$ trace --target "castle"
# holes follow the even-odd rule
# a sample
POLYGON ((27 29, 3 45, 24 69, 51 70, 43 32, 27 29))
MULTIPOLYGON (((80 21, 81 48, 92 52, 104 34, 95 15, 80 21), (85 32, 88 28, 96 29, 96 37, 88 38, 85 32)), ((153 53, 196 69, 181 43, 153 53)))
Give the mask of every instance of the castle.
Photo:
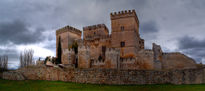
POLYGON ((112 31, 110 35, 108 28, 103 24, 88 26, 83 28, 83 39, 81 38, 82 34, 81 30, 68 26, 65 27, 56 31, 56 52, 57 60, 54 58, 48 57, 43 61, 37 61, 37 65, 34 65, 21 68, 15 71, 9 71, 2 74, 2 79, 15 80, 38 80, 61 81, 82 83, 101 84, 130 85, 137 84, 165 84, 169 83, 174 84, 200 84, 205 83, 205 70, 203 66, 197 65, 193 59, 183 54, 178 52, 172 53, 166 53, 162 51, 160 45, 153 43, 152 49, 144 49, 144 40, 140 38, 139 29, 139 21, 135 11, 133 10, 123 11, 116 13, 110 13, 111 21, 111 27, 112 31))
POLYGON ((81 38, 82 34, 82 31, 73 27, 67 26, 56 31, 56 54, 57 58, 61 57, 61 64, 75 68, 92 68, 119 69, 150 70, 176 69, 183 69, 196 68, 196 64, 194 60, 185 55, 178 52, 174 53, 164 53, 159 45, 153 43, 152 49, 144 49, 144 39, 141 38, 139 32, 139 21, 137 16, 135 10, 130 10, 126 11, 121 11, 117 13, 115 12, 110 14, 111 22, 111 28, 112 30, 110 35, 109 31, 105 24, 100 24, 89 26, 83 27, 83 39, 81 38), (61 56, 58 55, 60 51, 61 56), (59 45, 61 49, 59 50, 59 45))

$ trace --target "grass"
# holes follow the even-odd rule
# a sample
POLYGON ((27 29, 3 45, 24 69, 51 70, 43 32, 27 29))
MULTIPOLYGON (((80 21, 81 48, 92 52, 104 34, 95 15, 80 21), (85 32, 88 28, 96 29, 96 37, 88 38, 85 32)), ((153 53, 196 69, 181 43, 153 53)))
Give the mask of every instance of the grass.
POLYGON ((168 84, 160 85, 102 85, 86 84, 72 83, 68 82, 54 81, 33 81, 29 80, 25 81, 16 81, 4 80, 0 79, 0 91, 204 91, 205 89, 205 84, 195 85, 172 85, 168 84))

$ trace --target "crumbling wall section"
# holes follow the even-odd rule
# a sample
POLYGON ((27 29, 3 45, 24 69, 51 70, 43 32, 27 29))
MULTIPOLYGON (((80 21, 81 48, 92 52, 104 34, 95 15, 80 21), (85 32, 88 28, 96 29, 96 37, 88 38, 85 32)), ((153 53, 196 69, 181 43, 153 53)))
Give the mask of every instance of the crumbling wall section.
POLYGON ((181 53, 177 52, 175 53, 163 53, 163 57, 162 66, 163 69, 185 69, 196 68, 196 64, 194 60, 187 56, 181 53))
POLYGON ((158 69, 158 70, 162 69, 162 60, 163 60, 162 56, 163 52, 160 45, 158 45, 154 43, 153 44, 153 48, 152 49, 154 53, 154 61, 153 59, 154 65, 154 69, 158 69))

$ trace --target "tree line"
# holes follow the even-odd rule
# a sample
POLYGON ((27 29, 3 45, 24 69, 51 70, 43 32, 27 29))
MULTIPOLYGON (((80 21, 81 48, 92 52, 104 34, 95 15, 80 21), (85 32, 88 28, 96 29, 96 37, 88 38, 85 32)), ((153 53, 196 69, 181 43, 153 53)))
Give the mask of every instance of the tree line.
MULTIPOLYGON (((33 58, 34 56, 34 50, 32 49, 24 49, 24 51, 20 52, 19 58, 20 62, 20 67, 19 65, 20 68, 32 65, 36 64, 35 63, 33 58)), ((9 70, 8 69, 8 55, 0 55, 0 72, 5 71, 9 70)))

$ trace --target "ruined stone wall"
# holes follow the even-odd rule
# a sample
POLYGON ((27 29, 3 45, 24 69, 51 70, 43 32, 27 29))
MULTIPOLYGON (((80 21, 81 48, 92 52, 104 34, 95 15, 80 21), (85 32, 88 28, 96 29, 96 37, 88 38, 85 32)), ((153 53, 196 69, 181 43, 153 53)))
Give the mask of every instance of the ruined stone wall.
POLYGON ((86 46, 81 46, 79 47, 78 48, 78 68, 90 68, 91 61, 90 60, 91 56, 90 58, 90 50, 91 52, 90 47, 86 46))
POLYGON ((163 69, 183 69, 196 68, 196 64, 194 60, 185 55, 178 52, 175 53, 163 53, 162 70, 163 69))
POLYGON ((160 71, 148 70, 132 70, 102 69, 65 69, 50 67, 40 66, 37 66, 33 67, 29 67, 20 69, 14 72, 8 72, 3 73, 3 77, 4 79, 15 80, 20 79, 37 80, 41 80, 58 81, 56 80, 64 81, 82 83, 103 84, 116 84, 120 85, 124 84, 128 85, 129 84, 176 84, 200 84, 205 83, 205 70, 204 68, 198 69, 175 70, 160 71))
POLYGON ((161 45, 158 45, 154 43, 153 44, 153 48, 152 49, 154 53, 154 61, 153 59, 154 63, 154 68, 156 69, 160 69, 158 70, 162 69, 162 63, 163 57, 162 59, 163 55, 162 57, 163 53, 162 50, 160 46, 161 45))

